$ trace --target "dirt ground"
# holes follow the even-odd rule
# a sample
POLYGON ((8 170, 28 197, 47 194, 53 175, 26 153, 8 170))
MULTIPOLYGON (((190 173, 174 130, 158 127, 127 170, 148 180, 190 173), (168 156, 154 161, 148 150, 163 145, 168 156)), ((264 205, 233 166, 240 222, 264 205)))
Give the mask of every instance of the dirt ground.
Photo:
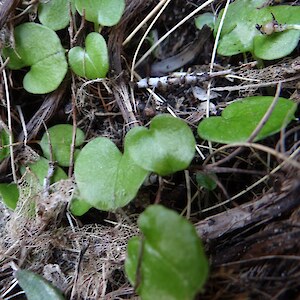
MULTIPOLYGON (((109 137, 122 149, 124 136, 129 129, 138 124, 147 125, 156 114, 170 113, 185 120, 193 130, 203 157, 198 153, 188 170, 162 179, 154 176, 152 182, 142 187, 135 200, 121 210, 109 213, 92 210, 82 217, 74 219, 66 210, 74 184, 72 179, 54 185, 48 197, 60 203, 53 209, 45 224, 38 218, 28 220, 23 212, 30 209, 26 201, 30 197, 25 193, 20 195, 21 204, 14 213, 2 206, 0 210, 0 299, 24 299, 13 277, 11 262, 42 275, 65 293, 67 299, 138 299, 124 274, 124 263, 127 241, 138 232, 136 221, 139 214, 151 203, 160 203, 188 217, 195 227, 204 244, 211 268, 209 279, 198 299, 300 299, 300 169, 288 161, 299 162, 299 121, 295 120, 282 132, 259 142, 266 148, 244 147, 223 147, 219 144, 214 144, 212 153, 206 142, 197 137, 197 126, 206 113, 206 104, 195 97, 195 87, 185 82, 174 85, 140 88, 137 83, 139 79, 166 75, 170 72, 179 70, 183 72, 209 71, 214 39, 209 29, 196 30, 193 16, 175 29, 146 59, 140 60, 151 45, 149 38, 145 40, 135 58, 135 52, 143 35, 159 11, 154 10, 159 1, 128 0, 124 14, 119 24, 102 32, 108 43, 111 67, 107 79, 90 81, 68 74, 58 89, 47 95, 31 95, 22 88, 23 71, 13 72, 7 69, 9 93, 11 97, 11 112, 15 142, 14 152, 16 164, 33 155, 32 151, 42 154, 36 143, 41 137, 47 127, 63 123, 73 124, 86 132, 86 141, 99 136, 109 137), (217 188, 211 192, 199 187, 196 182, 196 172, 215 173, 217 180, 217 188), (132 38, 126 39, 152 12, 151 17, 132 38), (133 61, 138 62, 135 73, 130 73, 133 61), (27 146, 24 145, 24 123, 26 130, 27 146), (276 153, 272 156, 265 149, 273 149, 276 153), (282 155, 291 159, 282 161, 282 155), (193 59, 186 59, 188 53, 193 59), (177 69, 169 70, 175 64, 177 69)), ((274 95, 279 82, 281 82, 281 95, 298 103, 300 98, 300 61, 299 47, 287 58, 268 62, 261 69, 250 55, 238 55, 231 57, 216 56, 213 69, 221 75, 197 84, 203 90, 211 89, 213 112, 219 114, 233 99, 255 95, 274 95), (229 68, 236 79, 230 80, 225 76, 229 68)), ((152 32, 157 38, 162 37, 205 1, 186 1, 172 0, 153 25, 152 32)), ((12 27, 29 19, 28 14, 19 14, 30 5, 29 1, 0 1, 0 14, 1 36, 10 36, 12 27)), ((13 180, 9 157, 0 164, 0 182, 9 182, 13 180)), ((0 120, 7 124, 7 106, 4 79, 1 75, 1 88, 0 120)), ((226 1, 217 0, 203 10, 209 12, 223 8, 226 1)), ((79 45, 91 28, 86 23, 78 38, 79 45)), ((58 34, 67 45, 70 39, 68 28, 58 34)), ((43 195, 27 186, 26 192, 40 199, 43 195)), ((26 186, 17 169, 17 176, 21 187, 26 186)), ((289 5, 298 5, 298 1, 284 1, 289 5)), ((34 19, 34 9, 29 16, 34 19)), ((299 119, 299 109, 296 114, 299 119)))

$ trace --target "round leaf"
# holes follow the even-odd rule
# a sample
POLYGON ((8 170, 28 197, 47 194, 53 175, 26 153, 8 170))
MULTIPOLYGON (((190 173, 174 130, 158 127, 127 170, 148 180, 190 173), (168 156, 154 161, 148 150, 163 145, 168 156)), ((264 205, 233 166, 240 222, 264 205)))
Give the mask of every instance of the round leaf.
POLYGON ((75 3, 77 11, 82 15, 85 14, 85 19, 96 24, 99 24, 103 26, 112 26, 118 23, 123 13, 125 6, 125 0, 76 0, 75 3))
POLYGON ((94 32, 87 35, 85 42, 85 49, 78 46, 71 49, 68 55, 70 65, 73 71, 78 75, 89 79, 104 78, 109 70, 109 59, 107 47, 106 43, 102 35, 98 33, 94 32))
POLYGON ((63 294, 42 277, 30 271, 20 269, 14 272, 19 284, 24 291, 28 300, 38 300, 43 299, 60 300, 64 300, 63 294))
MULTIPOLYGON (((224 109, 221 117, 211 117, 203 120, 198 127, 198 134, 204 139, 216 142, 225 143, 246 142, 263 117, 266 112, 273 101, 273 97, 267 96, 253 96, 233 103, 224 109)), ((279 98, 277 104, 268 120, 256 137, 255 142, 280 131, 281 128, 285 126, 293 119, 297 106, 293 101, 283 98, 279 98)))
MULTIPOLYGON (((64 166, 69 166, 70 164, 71 147, 73 130, 73 126, 69 124, 60 124, 52 127, 48 129, 50 140, 52 146, 52 150, 53 160, 58 162, 59 165, 64 166)), ((50 160, 50 148, 49 141, 47 133, 44 134, 40 142, 40 145, 43 151, 44 156, 50 160)), ((84 141, 84 132, 78 128, 76 130, 76 138, 75 147, 80 146, 84 141)))
POLYGON ((9 184, 5 183, 1 183, 0 186, 0 198, 2 198, 3 203, 9 208, 13 210, 15 209, 18 201, 19 196, 19 192, 18 187, 16 184, 12 183, 9 184))
POLYGON ((52 1, 41 2, 39 3, 38 12, 38 17, 41 23, 46 26, 56 31, 64 28, 69 25, 70 15, 70 9, 71 3, 75 0, 50 0, 52 1))
POLYGON ((75 163, 75 178, 81 198, 92 206, 100 210, 113 210, 127 204, 133 199, 144 180, 148 174, 148 172, 137 166, 130 158, 127 153, 123 155, 112 141, 106 138, 100 137, 88 143, 81 151, 75 163))
POLYGON ((196 175, 196 180, 199 186, 203 187, 208 190, 211 191, 215 189, 217 187, 216 178, 215 174, 211 174, 202 172, 197 172, 196 175))
POLYGON ((196 294, 201 290, 208 276, 208 272, 209 268, 202 244, 192 224, 176 213, 159 205, 155 205, 147 208, 143 214, 141 214, 138 220, 138 224, 143 234, 144 238, 135 237, 128 242, 127 257, 125 264, 125 269, 128 277, 132 285, 137 286, 136 290, 143 300, 151 299, 172 299, 176 300, 189 299, 193 300, 196 294))
POLYGON ((155 116, 152 120, 149 129, 142 127, 137 127, 130 130, 127 135, 125 141, 125 148, 135 163, 146 170, 151 171, 163 176, 173 173, 180 170, 186 169, 189 165, 193 158, 195 153, 195 140, 192 131, 184 121, 166 114, 155 116))
POLYGON ((34 23, 24 23, 14 28, 15 49, 9 48, 4 49, 3 53, 6 57, 10 57, 10 61, 8 65, 11 69, 19 69, 26 66, 31 67, 30 71, 25 75, 23 82, 26 91, 36 94, 42 94, 50 92, 56 89, 62 81, 67 71, 67 64, 65 56, 65 51, 62 46, 59 38, 54 31, 45 26, 34 23))

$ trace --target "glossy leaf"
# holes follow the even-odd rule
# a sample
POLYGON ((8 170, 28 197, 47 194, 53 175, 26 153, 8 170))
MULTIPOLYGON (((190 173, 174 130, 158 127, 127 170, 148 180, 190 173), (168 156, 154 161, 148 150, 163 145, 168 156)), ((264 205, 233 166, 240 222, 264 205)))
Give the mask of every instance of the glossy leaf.
POLYGON ((175 212, 159 205, 154 205, 147 208, 140 216, 138 220, 138 226, 143 234, 143 238, 135 237, 128 242, 127 257, 125 264, 126 273, 132 285, 137 286, 136 290, 143 300, 151 299, 172 299, 176 300, 189 299, 194 299, 195 295, 201 290, 208 277, 209 265, 201 242, 192 224, 175 212))
MULTIPOLYGON (((60 166, 69 166, 70 164, 71 147, 73 130, 73 126, 69 124, 60 124, 52 127, 48 129, 51 144, 53 159, 55 161, 57 161, 60 166)), ((49 139, 47 133, 44 134, 40 142, 40 145, 43 151, 44 156, 48 159, 50 159, 50 150, 49 139)), ((80 146, 84 141, 85 136, 83 131, 78 128, 76 130, 76 138, 75 147, 80 146)), ((77 152, 75 151, 76 157, 78 154, 78 149, 77 152)))
POLYGON ((1 183, 0 186, 0 198, 7 207, 13 210, 15 209, 18 201, 19 196, 19 192, 18 187, 16 184, 12 183, 6 184, 8 183, 1 183))
POLYGON ((100 137, 88 143, 81 151, 75 163, 75 178, 81 198, 92 206, 100 210, 113 210, 129 203, 134 197, 148 174, 148 172, 137 166, 130 158, 126 152, 122 154, 113 142, 106 138, 100 137))
POLYGON ((40 94, 48 93, 56 89, 61 83, 64 78, 67 71, 67 64, 65 56, 65 51, 62 46, 59 38, 54 31, 47 27, 42 25, 30 22, 21 24, 14 29, 15 49, 9 48, 5 48, 3 51, 5 57, 9 57, 10 61, 8 65, 11 69, 20 69, 27 66, 31 68, 25 76, 23 80, 24 87, 29 93, 40 94))
MULTIPOLYGON (((272 12, 279 24, 300 23, 300 7, 290 6, 262 7, 266 0, 237 0, 230 4, 226 15, 218 45, 218 53, 222 55, 229 56, 234 55, 239 53, 250 52, 254 53, 257 57, 264 59, 273 59, 283 57, 292 52, 297 45, 299 40, 299 31, 295 30, 288 30, 281 33, 276 33, 269 35, 262 35, 256 27, 256 25, 263 25, 268 23, 273 20, 272 12)), ((223 11, 220 12, 216 25, 214 33, 216 34, 221 18, 223 11)))
POLYGON ((85 19, 96 24, 99 24, 103 26, 112 26, 118 23, 123 13, 125 6, 125 0, 75 0, 76 8, 81 15, 85 14, 85 19))
POLYGON ((71 49, 68 55, 69 59, 69 63, 73 71, 78 75, 89 79, 104 78, 109 70, 109 59, 107 47, 106 43, 102 35, 93 31, 92 33, 88 34, 85 41, 85 49, 78 46, 71 49))
MULTIPOLYGON (((267 96, 255 96, 253 97, 244 98, 243 100, 234 102, 224 109, 221 117, 211 117, 203 120, 198 127, 198 134, 204 139, 216 142, 225 143, 246 142, 263 117, 266 112, 273 101, 273 97, 267 96)), ((274 134, 274 133, 279 132, 281 128, 286 126, 290 121, 294 119, 294 114, 298 105, 292 101, 284 98, 280 98, 270 117, 254 140, 257 141, 274 134)))
POLYGON ((125 147, 134 162, 141 167, 149 171, 151 171, 163 176, 173 173, 180 170, 186 169, 189 165, 193 158, 195 153, 195 140, 192 131, 184 121, 166 114, 156 116, 152 119, 149 130, 144 127, 137 127, 130 130, 127 135, 125 141, 125 147))
MULTIPOLYGON (((75 1, 73 0, 52 0, 48 1, 42 2, 39 3, 38 12, 38 17, 41 23, 46 26, 56 31, 64 28, 68 26, 70 19, 70 13, 71 3, 75 1)), ((72 9, 73 13, 76 9, 72 9)))
POLYGON ((9 145, 9 135, 3 128, 0 132, 0 162, 5 158, 9 156, 10 152, 8 145, 9 145))
POLYGON ((39 300, 44 299, 59 300, 63 300, 65 299, 62 293, 49 282, 39 275, 27 270, 18 269, 15 273, 15 277, 17 278, 19 284, 24 291, 28 300, 39 300))

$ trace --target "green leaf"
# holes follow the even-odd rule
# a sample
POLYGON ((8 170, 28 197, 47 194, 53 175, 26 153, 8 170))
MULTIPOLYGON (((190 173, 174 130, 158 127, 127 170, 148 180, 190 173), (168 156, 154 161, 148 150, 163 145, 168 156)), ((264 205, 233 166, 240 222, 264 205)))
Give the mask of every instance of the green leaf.
MULTIPOLYGON (((250 52, 254 53, 258 57, 264 59, 271 59, 283 57, 292 52, 297 45, 299 40, 299 32, 296 30, 288 30, 281 33, 275 33, 271 35, 263 35, 257 30, 256 25, 263 25, 273 20, 272 12, 279 24, 300 23, 300 6, 285 6, 267 7, 261 8, 266 0, 237 0, 229 5, 228 9, 222 29, 218 46, 218 52, 220 55, 231 56, 239 53, 250 52)), ((214 34, 216 34, 223 13, 223 9, 218 18, 215 28, 214 34)))
POLYGON ((0 132, 0 162, 5 158, 9 156, 10 152, 8 145, 9 145, 9 135, 3 128, 0 132))
POLYGON ((214 28, 215 22, 215 17, 213 13, 211 13, 207 12, 209 13, 204 13, 195 18, 195 26, 200 30, 206 25, 212 29, 214 28))
POLYGON ((135 163, 146 170, 151 171, 163 176, 173 173, 180 170, 186 169, 189 165, 193 158, 195 153, 195 140, 192 131, 184 121, 166 114, 156 116, 152 119, 149 130, 143 127, 137 127, 130 130, 127 135, 125 141, 125 148, 135 163))
POLYGON ((10 61, 8 65, 11 69, 19 69, 27 66, 31 67, 29 71, 25 76, 23 80, 24 87, 29 93, 40 94, 48 93, 55 90, 60 84, 64 78, 67 71, 67 64, 65 56, 65 51, 62 46, 59 38, 54 31, 45 26, 34 23, 24 23, 14 28, 15 49, 9 48, 5 48, 3 51, 5 57, 9 57, 10 61))
POLYGON ((131 284, 137 287, 136 290, 143 300, 151 299, 172 299, 176 300, 189 299, 194 299, 195 295, 201 290, 208 277, 209 265, 201 242, 192 224, 176 213, 159 205, 154 205, 149 207, 140 216, 138 220, 139 227, 143 234, 143 238, 134 237, 129 241, 127 251, 127 258, 125 262, 125 270, 131 284))
POLYGON ((99 24, 103 26, 112 26, 118 23, 123 13, 125 6, 125 0, 75 0, 76 9, 81 15, 85 14, 85 19, 96 24, 99 24))
MULTIPOLYGON (((300 30, 287 30, 283 32, 274 33, 270 35, 265 35, 261 34, 255 37, 253 46, 254 50, 254 55, 259 58, 266 60, 271 60, 280 58, 289 55, 297 46, 299 41, 300 35, 300 30)), ((280 6, 276 6, 271 8, 270 9, 274 16, 276 21, 280 24, 300 24, 300 6, 293 6, 284 5, 280 6)))
POLYGON ((196 175, 196 180, 199 186, 201 186, 210 191, 214 190, 217 187, 216 178, 215 174, 210 174, 201 172, 197 172, 196 175))
POLYGON ((39 300, 43 299, 60 300, 64 300, 63 294, 49 282, 39 275, 27 270, 18 269, 18 270, 14 272, 19 284, 24 291, 28 300, 39 300))
POLYGON ((88 143, 81 151, 75 163, 75 178, 81 198, 92 206, 100 210, 113 210, 127 204, 133 199, 144 180, 149 173, 138 166, 131 160, 126 151, 122 156, 122 154, 113 142, 106 138, 100 137, 88 143))
MULTIPOLYGON (((274 98, 270 96, 256 96, 245 98, 243 100, 234 102, 224 109, 221 117, 211 117, 203 120, 198 127, 198 133, 201 138, 212 141, 222 143, 246 142, 265 114, 272 102, 274 98)), ((296 110, 297 106, 293 101, 280 97, 270 117, 254 140, 257 141, 274 134, 274 133, 279 132, 281 128, 286 126, 290 121, 294 119, 294 114, 296 110)))
MULTIPOLYGON (((48 129, 50 140, 52 146, 52 150, 53 160, 58 162, 59 165, 64 166, 69 166, 70 164, 71 147, 73 130, 73 126, 69 124, 58 124, 48 129)), ((48 159, 50 159, 50 150, 49 141, 47 133, 44 134, 40 142, 40 145, 43 151, 44 156, 48 159)), ((83 131, 78 128, 76 130, 76 138, 75 147, 80 146, 84 141, 85 136, 83 131)), ((78 151, 76 152, 74 153, 78 155, 78 151)))
POLYGON ((51 1, 41 2, 39 3, 38 12, 38 17, 41 23, 46 26, 56 31, 64 28, 68 26, 70 19, 70 9, 72 6, 72 11, 75 12, 75 9, 73 9, 73 4, 71 7, 71 3, 75 1, 73 0, 49 0, 51 1))
POLYGON ((16 184, 12 183, 6 184, 8 183, 1 183, 0 186, 0 198, 2 198, 3 203, 9 208, 13 210, 15 209, 19 198, 19 192, 18 187, 16 184))
POLYGON ((70 204, 70 208, 69 208, 71 212, 74 216, 81 216, 88 212, 92 207, 90 204, 83 200, 78 198, 73 198, 70 204))
MULTIPOLYGON (((49 168, 49 162, 46 158, 41 157, 36 161, 32 163, 27 164, 27 165, 33 174, 37 177, 40 184, 41 185, 43 185, 44 181, 44 180, 47 176, 49 168)), ((55 169, 53 176, 51 178, 51 184, 60 180, 67 179, 68 177, 64 170, 59 167, 56 166, 55 169)), ((25 173, 25 169, 23 166, 21 169, 21 173, 23 174, 25 173)), ((26 176, 33 176, 29 173, 28 172, 26 176)), ((27 181, 30 182, 30 178, 28 178, 27 181)))
POLYGON ((70 65, 73 71, 78 75, 89 79, 104 78, 109 70, 109 59, 107 47, 106 43, 102 35, 93 31, 92 33, 88 34, 85 41, 85 49, 78 46, 71 49, 68 55, 70 65))

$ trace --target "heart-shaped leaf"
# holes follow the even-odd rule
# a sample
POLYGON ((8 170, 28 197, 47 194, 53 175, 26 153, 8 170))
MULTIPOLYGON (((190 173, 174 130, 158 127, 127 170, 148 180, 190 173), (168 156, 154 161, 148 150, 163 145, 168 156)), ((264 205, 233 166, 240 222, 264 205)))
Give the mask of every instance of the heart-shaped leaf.
POLYGON ((148 174, 148 172, 138 166, 134 163, 126 152, 122 154, 113 142, 106 138, 100 137, 88 143, 81 151, 77 158, 74 171, 75 175, 75 179, 78 187, 81 198, 92 206, 100 210, 113 210, 129 203, 135 196, 138 190, 148 174))
POLYGON ((19 269, 15 272, 15 276, 17 279, 19 284, 24 291, 28 300, 38 300, 43 299, 60 300, 64 300, 63 294, 49 282, 39 275, 27 270, 23 269, 19 269))
POLYGON ((18 187, 16 184, 12 183, 9 184, 5 183, 1 183, 0 186, 0 199, 2 198, 3 203, 9 208, 13 210, 15 209, 18 201, 19 196, 19 192, 18 187))
POLYGON ((9 134, 3 129, 1 130, 0 131, 0 162, 5 158, 9 156, 10 151, 8 146, 9 144, 9 134))
POLYGON ((72 9, 74 5, 70 5, 75 1, 73 0, 50 0, 52 1, 41 2, 39 3, 38 12, 38 17, 41 23, 46 26, 56 31, 64 28, 69 25, 70 15, 70 10, 71 8, 74 14, 75 9, 72 9))
POLYGON ((193 158, 195 153, 195 140, 192 132, 186 123, 178 118, 173 117, 170 115, 165 114, 156 116, 152 119, 149 130, 143 127, 137 127, 130 130, 127 135, 125 141, 125 147, 134 162, 141 167, 149 171, 151 171, 163 176, 173 173, 180 170, 186 169, 189 165, 193 158))
MULTIPOLYGON (((234 55, 239 53, 250 52, 254 53, 257 57, 265 59, 271 59, 283 57, 292 52, 298 43, 300 33, 295 30, 288 30, 281 33, 276 33, 269 35, 263 35, 257 30, 256 25, 263 25, 273 20, 272 13, 280 24, 299 24, 300 20, 300 7, 294 6, 262 7, 266 0, 237 0, 229 5, 228 9, 222 29, 218 46, 218 53, 222 55, 229 56, 234 55)), ((214 32, 216 35, 221 18, 223 11, 219 15, 214 32)))
MULTIPOLYGON (((198 134, 204 139, 216 142, 225 143, 246 142, 265 114, 272 102, 274 98, 269 96, 256 96, 245 98, 243 100, 234 102, 224 109, 221 117, 211 117, 203 120, 198 127, 198 134)), ((255 142, 280 131, 281 128, 287 125, 290 121, 294 119, 294 114, 298 105, 292 101, 284 98, 279 98, 277 104, 268 120, 256 137, 255 142)))
POLYGON ((93 31, 92 33, 88 34, 85 41, 85 50, 78 46, 71 49, 68 55, 69 59, 69 63, 73 71, 78 75, 89 79, 104 78, 109 70, 109 59, 107 47, 106 43, 102 35, 93 31))
POLYGON ((137 287, 136 290, 143 300, 149 299, 172 299, 176 300, 189 299, 193 300, 196 294, 201 290, 208 276, 209 266, 202 244, 192 224, 175 212, 159 205, 155 205, 147 208, 140 216, 138 220, 139 227, 143 234, 143 238, 135 237, 128 242, 127 254, 127 258, 125 262, 125 269, 128 277, 132 285, 137 287))
MULTIPOLYGON (((51 142, 52 150, 53 160, 58 162, 59 165, 64 166, 69 166, 70 164, 71 147, 73 131, 73 126, 69 124, 58 124, 48 129, 49 139, 47 133, 44 134, 40 142, 40 145, 43 151, 44 156, 48 159, 51 157, 50 152, 49 137, 51 142)), ((78 128, 76 130, 76 138, 75 147, 80 146, 84 141, 84 132, 78 128)), ((75 158, 78 154, 80 150, 75 150, 75 158)))
POLYGON ((80 14, 85 16, 85 19, 96 24, 99 24, 103 26, 112 26, 118 23, 123 13, 125 6, 125 0, 75 0, 76 9, 80 14))
POLYGON ((23 82, 24 87, 29 93, 40 94, 48 93, 56 89, 62 81, 67 71, 67 64, 65 56, 65 51, 62 46, 59 38, 54 31, 47 27, 36 23, 24 23, 14 28, 15 49, 9 48, 5 48, 3 51, 5 57, 9 57, 10 61, 8 65, 11 69, 19 69, 27 66, 32 68, 25 76, 23 82))

